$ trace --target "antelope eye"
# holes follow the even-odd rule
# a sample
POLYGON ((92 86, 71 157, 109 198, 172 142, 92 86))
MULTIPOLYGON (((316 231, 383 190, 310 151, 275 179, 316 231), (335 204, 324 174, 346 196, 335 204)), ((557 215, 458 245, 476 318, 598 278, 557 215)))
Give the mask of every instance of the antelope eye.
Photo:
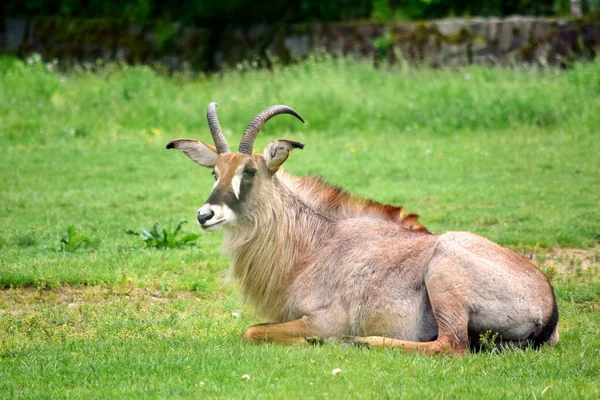
POLYGON ((250 169, 245 169, 243 172, 244 176, 252 177, 256 174, 257 170, 256 169, 248 168, 250 169))

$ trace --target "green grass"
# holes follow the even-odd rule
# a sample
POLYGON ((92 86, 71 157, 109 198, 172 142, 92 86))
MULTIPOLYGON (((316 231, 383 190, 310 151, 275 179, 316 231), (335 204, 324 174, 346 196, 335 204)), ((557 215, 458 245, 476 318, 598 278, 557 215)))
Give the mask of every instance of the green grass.
POLYGON ((598 241, 600 237, 600 64, 577 65, 568 71, 522 69, 376 70, 365 64, 343 60, 311 61, 276 71, 229 72, 215 77, 159 76, 147 68, 109 65, 93 73, 78 69, 62 75, 45 71, 43 64, 27 65, 10 58, 0 58, 0 223, 0 397, 98 397, 341 398, 455 397, 527 398, 592 398, 600 396, 599 379, 600 282, 598 241), (561 341, 557 349, 472 355, 465 358, 408 356, 396 351, 344 349, 332 344, 313 348, 250 345, 239 340, 246 326, 260 322, 242 303, 237 291, 226 279, 227 258, 220 253, 221 233, 203 234, 194 246, 171 249, 153 249, 125 230, 138 232, 159 222, 166 227, 187 219, 181 235, 198 233, 193 220, 212 187, 211 175, 179 153, 163 149, 172 138, 192 137, 210 141, 204 112, 209 101, 216 101, 226 136, 234 149, 245 126, 256 113, 271 104, 289 104, 308 121, 304 126, 286 115, 272 120, 258 136, 256 150, 262 150, 268 141, 281 136, 307 144, 286 162, 286 170, 299 175, 311 172, 360 195, 404 206, 433 231, 469 230, 535 257, 555 285, 561 313, 561 341), (566 250, 558 256, 548 255, 548 248, 583 248, 582 254, 566 250), (342 368, 341 375, 331 376, 332 368, 342 368), (70 246, 60 242, 69 236, 70 246))

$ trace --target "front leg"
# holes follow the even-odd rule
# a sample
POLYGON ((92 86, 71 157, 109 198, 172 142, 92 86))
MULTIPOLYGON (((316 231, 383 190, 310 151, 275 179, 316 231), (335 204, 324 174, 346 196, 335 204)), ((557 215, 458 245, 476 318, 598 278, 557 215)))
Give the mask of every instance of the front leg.
POLYGON ((307 344, 306 337, 318 336, 318 332, 310 327, 306 316, 299 319, 282 323, 269 323, 256 325, 249 327, 244 335, 244 339, 257 342, 264 342, 277 343, 289 345, 294 344, 307 344))

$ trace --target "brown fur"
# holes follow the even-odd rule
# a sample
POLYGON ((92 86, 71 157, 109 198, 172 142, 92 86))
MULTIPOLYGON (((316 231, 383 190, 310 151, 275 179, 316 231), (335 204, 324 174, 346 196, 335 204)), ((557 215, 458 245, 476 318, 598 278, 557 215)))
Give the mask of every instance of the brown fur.
POLYGON ((350 194, 339 187, 331 185, 319 177, 309 176, 296 178, 288 175, 283 179, 288 179, 294 192, 308 204, 315 209, 328 215, 334 215, 339 218, 347 218, 354 215, 369 215, 375 217, 379 217, 398 222, 401 226, 414 231, 429 233, 427 229, 418 223, 418 215, 412 213, 406 214, 402 206, 396 206, 380 203, 373 200, 361 198, 350 194))
POLYGON ((280 167, 298 143, 285 140, 272 141, 263 154, 215 154, 214 149, 200 142, 182 140, 173 142, 168 146, 182 151, 199 164, 216 170, 218 179, 210 196, 197 213, 203 230, 224 227, 224 246, 231 256, 231 274, 240 285, 245 298, 271 323, 250 327, 244 336, 247 340, 276 342, 285 344, 308 343, 309 337, 345 339, 350 342, 427 353, 466 353, 470 340, 487 331, 498 332, 501 343, 531 344, 536 347, 544 343, 555 344, 558 340, 558 313, 553 289, 548 279, 532 264, 512 251, 476 235, 465 232, 450 232, 439 235, 431 234, 417 223, 417 215, 404 213, 401 208, 355 197, 316 178, 295 178, 282 172, 280 167))

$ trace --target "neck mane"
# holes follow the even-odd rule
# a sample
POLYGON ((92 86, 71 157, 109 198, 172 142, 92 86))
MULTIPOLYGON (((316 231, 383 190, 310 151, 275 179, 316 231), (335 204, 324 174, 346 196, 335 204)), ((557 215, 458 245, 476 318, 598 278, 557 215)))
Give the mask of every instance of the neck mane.
POLYGON ((362 215, 370 216, 394 221, 409 230, 430 233, 426 228, 418 223, 418 214, 405 213, 403 207, 384 204, 368 199, 361 198, 350 194, 339 187, 330 184, 318 177, 311 176, 301 177, 295 177, 288 174, 282 174, 282 180, 302 201, 315 210, 333 219, 344 219, 362 215))
POLYGON ((265 317, 273 322, 281 322, 285 320, 285 306, 288 289, 293 280, 311 260, 311 256, 323 238, 328 236, 324 233, 331 227, 331 219, 307 205, 275 177, 275 189, 273 193, 265 194, 270 201, 262 204, 253 213, 251 218, 238 227, 232 227, 225 230, 224 248, 231 256, 231 277, 240 285, 244 299, 253 306, 260 316, 265 317), (306 232, 313 233, 308 236, 306 232))

